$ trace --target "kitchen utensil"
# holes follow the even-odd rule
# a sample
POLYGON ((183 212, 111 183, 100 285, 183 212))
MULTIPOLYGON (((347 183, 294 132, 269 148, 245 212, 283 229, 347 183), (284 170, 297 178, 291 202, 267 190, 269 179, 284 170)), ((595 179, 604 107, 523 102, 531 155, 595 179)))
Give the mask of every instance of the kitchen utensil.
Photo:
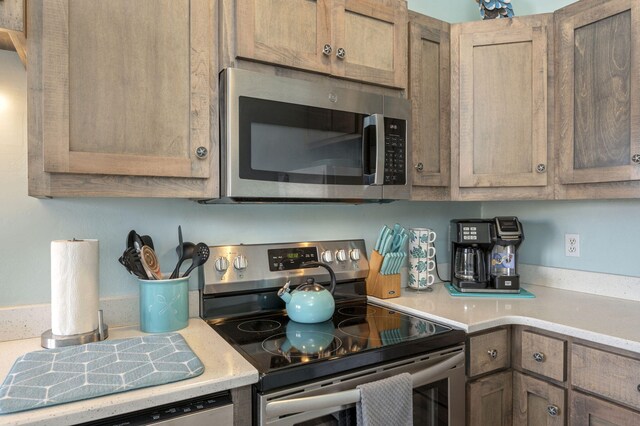
POLYGON ((123 254, 118 260, 127 270, 127 271, 141 279, 147 279, 149 278, 141 262, 140 255, 133 247, 128 247, 123 253, 123 254))
POLYGON ((379 233, 378 238, 374 247, 374 251, 375 250, 379 252, 381 248, 382 243, 386 238, 387 235, 390 230, 389 229, 386 225, 383 225, 379 233))
POLYGON ((141 235, 140 238, 142 242, 142 245, 145 245, 150 247, 150 248, 155 250, 152 238, 148 235, 141 235))
POLYGON ((145 245, 141 237, 137 234, 135 230, 131 230, 128 234, 127 239, 127 247, 129 248, 133 248, 137 251, 139 252, 144 245, 145 245))
POLYGON ((290 281, 287 281, 285 285, 278 291, 278 296, 285 301, 287 313, 290 319, 299 323, 320 323, 329 320, 333 315, 335 308, 335 302, 333 296, 335 290, 336 282, 335 274, 331 267, 321 262, 307 262, 300 265, 303 267, 322 267, 328 270, 331 280, 330 290, 315 282, 314 278, 308 278, 306 282, 291 292, 289 291, 290 281))
POLYGON ((170 279, 177 278, 179 274, 179 270, 181 265, 184 261, 184 260, 192 258, 193 254, 193 249, 196 246, 192 243, 186 243, 191 246, 191 250, 189 252, 187 256, 185 256, 185 243, 183 243, 183 239, 182 235, 181 226, 178 226, 178 230, 179 244, 176 248, 176 252, 178 257, 178 261, 171 275, 170 274, 170 279))
POLYGON ((201 242, 196 245, 193 254, 192 259, 192 263, 185 273, 184 272, 183 277, 187 277, 191 273, 193 269, 200 266, 205 263, 208 259, 210 253, 209 248, 206 244, 201 242))
POLYGON ((142 246, 140 253, 140 258, 142 265, 147 273, 149 279, 159 280, 163 278, 160 270, 160 266, 156 255, 154 251, 151 247, 147 246, 142 246))

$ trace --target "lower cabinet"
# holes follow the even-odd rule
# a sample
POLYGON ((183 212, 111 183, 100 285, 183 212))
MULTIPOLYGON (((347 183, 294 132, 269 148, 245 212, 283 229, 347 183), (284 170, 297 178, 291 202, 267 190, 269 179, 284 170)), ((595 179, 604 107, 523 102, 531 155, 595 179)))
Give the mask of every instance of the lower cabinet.
POLYGON ((566 424, 565 390, 561 388, 538 379, 528 376, 516 371, 513 374, 513 416, 514 424, 519 425, 562 425, 566 424))
POLYGON ((506 371, 475 380, 467 385, 467 402, 469 417, 467 423, 472 426, 482 426, 486 425, 507 426, 512 424, 512 371, 506 371))
POLYGON ((515 325, 510 327, 500 327, 473 334, 467 339, 467 424, 472 426, 517 425, 557 425, 640 426, 640 354, 630 352, 523 325, 515 325))
POLYGON ((578 392, 574 392, 571 397, 570 408, 571 412, 569 420, 569 424, 573 426, 592 426, 608 425, 625 426, 640 425, 640 413, 623 408, 611 403, 578 392))

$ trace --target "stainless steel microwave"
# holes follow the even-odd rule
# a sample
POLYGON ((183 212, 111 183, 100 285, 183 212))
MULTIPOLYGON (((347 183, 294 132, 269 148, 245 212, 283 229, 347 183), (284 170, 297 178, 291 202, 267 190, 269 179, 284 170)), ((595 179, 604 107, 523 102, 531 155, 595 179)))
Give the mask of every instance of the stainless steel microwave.
POLYGON ((220 114, 221 202, 230 201, 242 202, 279 201, 283 202, 326 201, 361 202, 409 199, 411 184, 408 169, 410 158, 409 132, 410 126, 410 102, 404 99, 337 87, 329 78, 318 83, 231 68, 222 71, 220 81, 220 114))

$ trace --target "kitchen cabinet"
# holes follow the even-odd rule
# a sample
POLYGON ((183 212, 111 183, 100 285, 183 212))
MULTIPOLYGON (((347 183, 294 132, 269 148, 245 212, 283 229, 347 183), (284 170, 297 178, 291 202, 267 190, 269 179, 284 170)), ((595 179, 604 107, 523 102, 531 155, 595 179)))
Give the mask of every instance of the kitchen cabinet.
POLYGON ((556 129, 559 189, 559 198, 583 198, 640 197, 640 98, 636 95, 640 89, 640 2, 636 0, 614 0, 608 1, 584 0, 556 11, 555 16, 557 43, 556 129))
POLYGON ((22 62, 26 67, 26 27, 25 12, 27 4, 26 0, 2 0, 0 3, 0 50, 7 50, 16 51, 22 62))
POLYGON ((409 95, 412 105, 412 117, 411 140, 413 148, 412 186, 412 200, 448 200, 450 196, 450 91, 450 24, 410 11, 409 16, 409 95))
POLYGON ((514 391, 513 402, 513 407, 514 411, 513 416, 514 424, 523 425, 566 425, 565 390, 561 388, 540 380, 515 371, 513 374, 514 382, 513 387, 514 391))
POLYGON ((497 426, 510 426, 512 423, 512 371, 506 371, 499 373, 493 374, 471 382, 467 386, 467 405, 469 414, 467 424, 471 426, 484 426, 488 425, 497 426))
POLYGON ((8 30, 12 31, 25 32, 24 17, 24 11, 26 4, 26 0, 2 0, 0 3, 0 30, 8 30))
POLYGON ((549 90, 553 77, 553 24, 551 13, 510 19, 473 22, 451 25, 451 74, 452 96, 451 102, 452 162, 451 192, 453 200, 522 199, 553 199, 554 167, 552 143, 549 123, 552 119, 553 93, 549 90))
POLYGON ((407 27, 408 19, 407 4, 404 0, 224 0, 225 27, 223 39, 225 46, 223 50, 223 66, 235 66, 238 59, 260 62, 336 76, 342 78, 402 89, 407 87, 407 27))
POLYGON ((132 196, 190 198, 212 198, 218 192, 217 105, 217 84, 215 52, 213 4, 206 0, 163 0, 127 1, 71 0, 43 1, 30 2, 28 98, 29 118, 29 194, 35 196, 132 196))
POLYGON ((467 343, 467 376, 469 380, 467 384, 467 425, 510 425, 512 417, 512 370, 503 371, 510 368, 511 355, 510 344, 510 329, 503 327, 469 336, 467 343))
POLYGON ((571 411, 569 422, 570 426, 601 426, 599 425, 634 426, 640 424, 640 413, 626 409, 610 403, 579 392, 573 392, 570 403, 571 411))

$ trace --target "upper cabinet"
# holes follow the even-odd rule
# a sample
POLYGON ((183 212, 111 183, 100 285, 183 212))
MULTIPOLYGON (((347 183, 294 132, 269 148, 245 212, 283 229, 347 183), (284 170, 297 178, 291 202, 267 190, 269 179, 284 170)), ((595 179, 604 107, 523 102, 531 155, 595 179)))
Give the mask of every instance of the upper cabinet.
POLYGON ((640 155, 640 48, 640 0, 613 0, 605 2, 592 0, 583 0, 559 10, 555 15, 557 39, 557 102, 556 133, 559 163, 558 176, 564 196, 575 198, 595 196, 640 196, 640 155), (582 185, 580 184, 615 182, 608 185, 582 185))
POLYGON ((449 198, 450 171, 450 27, 448 23, 410 12, 409 35, 409 95, 412 105, 412 119, 411 138, 413 150, 413 180, 412 199, 444 200, 449 198))
POLYGON ((552 14, 466 23, 452 25, 452 199, 542 199, 553 198, 553 153, 548 123, 553 110, 552 97, 548 90, 552 76, 548 66, 553 63, 553 49, 552 14))
POLYGON ((26 4, 26 0, 0 0, 0 30, 6 30, 22 32, 25 32, 24 19, 24 11, 26 4))
POLYGON ((211 89, 218 85, 211 75, 214 43, 212 14, 208 0, 148 0, 132 2, 128 0, 103 1, 99 0, 43 0, 30 2, 29 65, 29 154, 30 194, 37 196, 97 195, 208 198, 216 195, 217 185, 217 150, 211 142, 217 138, 217 93, 211 89))
POLYGON ((321 73, 358 81, 396 88, 407 88, 407 26, 408 16, 406 0, 224 0, 225 19, 227 26, 224 37, 228 65, 232 65, 236 58, 267 63, 321 73))

